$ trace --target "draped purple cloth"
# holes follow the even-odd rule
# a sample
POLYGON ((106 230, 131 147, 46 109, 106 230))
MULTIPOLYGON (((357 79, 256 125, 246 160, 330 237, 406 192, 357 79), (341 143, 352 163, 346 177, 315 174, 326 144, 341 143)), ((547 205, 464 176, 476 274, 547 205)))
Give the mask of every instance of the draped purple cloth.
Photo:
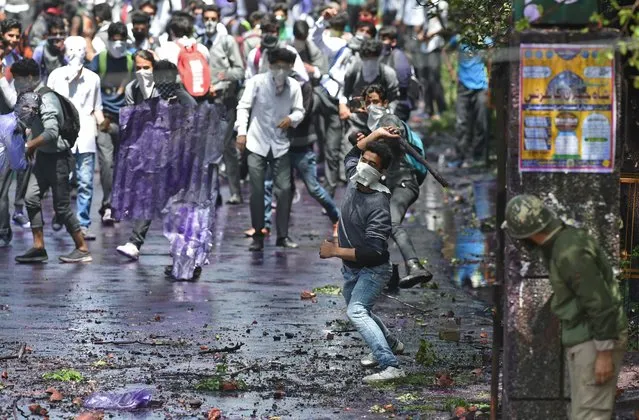
POLYGON ((205 103, 192 107, 169 103, 155 98, 136 106, 123 108, 120 113, 120 146, 115 169, 112 204, 117 216, 125 219, 146 220, 164 217, 164 234, 169 240, 174 261, 173 274, 176 279, 191 279, 194 267, 205 265, 212 246, 215 214, 215 202, 218 192, 217 165, 222 158, 223 141, 227 125, 223 109, 217 105, 205 103))
POLYGON ((21 131, 16 131, 18 122, 15 113, 8 113, 10 114, 0 115, 0 171, 4 170, 7 165, 14 170, 22 170, 26 169, 28 164, 26 159, 25 150, 25 138, 21 131))

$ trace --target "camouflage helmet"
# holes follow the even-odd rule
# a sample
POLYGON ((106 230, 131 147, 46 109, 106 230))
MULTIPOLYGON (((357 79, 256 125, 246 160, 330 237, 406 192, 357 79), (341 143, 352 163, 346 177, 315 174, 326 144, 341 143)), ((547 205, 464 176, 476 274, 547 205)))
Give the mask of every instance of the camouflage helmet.
POLYGON ((508 233, 512 238, 519 239, 524 239, 540 232, 548 226, 556 217, 554 213, 544 205, 542 201, 537 197, 532 195, 519 195, 514 197, 508 202, 505 214, 506 222, 503 227, 508 229, 508 233))

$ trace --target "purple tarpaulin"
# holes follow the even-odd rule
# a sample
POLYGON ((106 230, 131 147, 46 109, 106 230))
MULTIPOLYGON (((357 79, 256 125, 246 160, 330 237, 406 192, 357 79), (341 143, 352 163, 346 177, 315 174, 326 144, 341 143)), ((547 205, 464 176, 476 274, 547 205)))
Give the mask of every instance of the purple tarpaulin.
POLYGON ((120 113, 120 147, 116 163, 113 189, 112 204, 117 216, 125 219, 146 220, 164 217, 164 234, 169 240, 174 261, 173 274, 176 279, 191 279, 194 267, 205 264, 212 245, 212 232, 215 214, 215 200, 218 194, 217 165, 222 158, 223 140, 227 125, 222 108, 217 105, 202 103, 195 107, 182 106, 153 98, 139 105, 122 109, 120 113))
POLYGON ((27 162, 25 152, 25 140, 24 136, 21 132, 16 130, 18 122, 15 113, 8 113, 10 114, 0 115, 0 171, 4 170, 7 164, 12 170, 24 170, 27 166, 27 162))

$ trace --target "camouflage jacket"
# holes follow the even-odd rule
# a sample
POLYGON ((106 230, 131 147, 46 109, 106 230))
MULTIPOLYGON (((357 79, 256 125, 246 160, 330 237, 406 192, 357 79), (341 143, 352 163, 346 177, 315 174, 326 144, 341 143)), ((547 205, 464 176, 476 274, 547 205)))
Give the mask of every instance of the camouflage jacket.
POLYGON ((542 247, 544 259, 548 267, 553 294, 551 305, 552 311, 561 319, 562 329, 562 342, 564 346, 569 347, 594 339, 597 350, 609 350, 618 346, 625 335, 628 323, 623 307, 623 300, 619 287, 618 281, 614 276, 610 263, 598 243, 583 230, 567 226, 559 228, 542 247))

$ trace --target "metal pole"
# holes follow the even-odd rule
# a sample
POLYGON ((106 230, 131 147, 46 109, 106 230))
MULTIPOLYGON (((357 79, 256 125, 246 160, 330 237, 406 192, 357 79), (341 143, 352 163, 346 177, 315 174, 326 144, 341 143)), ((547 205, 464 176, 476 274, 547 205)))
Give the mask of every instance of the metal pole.
POLYGON ((504 233, 501 226, 505 219, 506 195, 507 141, 506 137, 507 127, 506 113, 500 111, 506 108, 508 97, 508 64, 493 65, 493 95, 495 108, 497 108, 494 131, 497 148, 497 165, 496 222, 497 247, 496 258, 496 274, 495 283, 492 287, 492 302, 494 306, 493 323, 492 359, 491 376, 491 396, 490 403, 491 409, 490 420, 497 420, 499 407, 499 392, 501 352, 503 340, 502 316, 503 312, 502 303, 502 289, 505 282, 504 251, 504 233))

